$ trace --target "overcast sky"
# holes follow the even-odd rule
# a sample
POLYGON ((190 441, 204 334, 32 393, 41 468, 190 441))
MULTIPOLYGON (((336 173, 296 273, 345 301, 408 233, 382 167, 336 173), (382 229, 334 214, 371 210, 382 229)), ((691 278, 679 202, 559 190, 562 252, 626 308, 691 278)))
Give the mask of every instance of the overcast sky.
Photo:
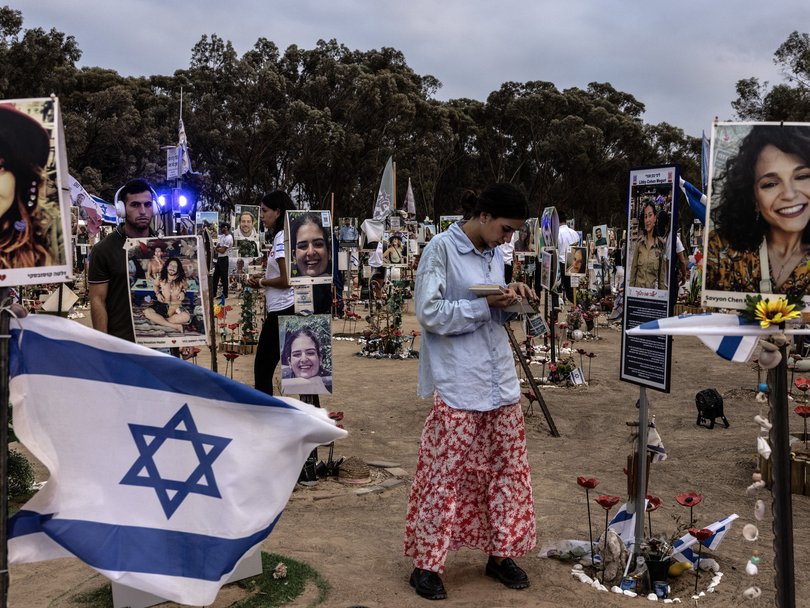
POLYGON ((273 41, 282 51, 292 44, 311 50, 319 39, 334 39, 352 49, 366 50, 388 46, 402 51, 409 66, 418 74, 435 76, 444 84, 436 96, 441 100, 462 97, 484 100, 505 81, 549 80, 559 88, 586 87, 590 81, 609 82, 617 89, 633 95, 646 106, 645 123, 669 122, 693 136, 710 131, 712 118, 734 119, 731 103, 736 97, 736 81, 753 76, 773 84, 783 80, 773 62, 773 53, 792 31, 810 31, 810 0, 736 0, 724 3, 707 0, 556 0, 199 0, 191 1, 143 0, 12 0, 10 6, 23 12, 24 28, 41 27, 74 35, 83 53, 80 64, 112 68, 124 75, 170 74, 189 65, 191 47, 205 34, 216 34, 232 43, 241 56, 262 36, 273 41))

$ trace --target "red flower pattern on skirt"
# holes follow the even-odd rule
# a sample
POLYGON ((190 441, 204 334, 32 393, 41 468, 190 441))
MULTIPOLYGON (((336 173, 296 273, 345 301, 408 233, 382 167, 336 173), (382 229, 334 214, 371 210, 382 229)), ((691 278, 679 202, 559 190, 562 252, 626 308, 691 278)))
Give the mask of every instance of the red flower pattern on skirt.
POLYGON ((447 552, 465 546, 482 550, 489 556, 520 557, 530 552, 536 544, 535 514, 526 448, 524 420, 519 403, 484 412, 452 409, 436 394, 434 406, 425 423, 420 444, 417 467, 408 502, 404 547, 406 555, 412 557, 415 567, 442 573, 447 552))

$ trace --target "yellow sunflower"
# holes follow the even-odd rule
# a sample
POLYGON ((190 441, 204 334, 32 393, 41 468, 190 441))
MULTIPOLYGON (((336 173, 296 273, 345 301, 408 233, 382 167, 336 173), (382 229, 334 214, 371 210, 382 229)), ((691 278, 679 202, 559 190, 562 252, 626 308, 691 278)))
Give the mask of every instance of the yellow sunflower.
POLYGON ((755 319, 760 322, 760 326, 764 329, 768 328, 772 324, 777 325, 798 317, 801 313, 795 309, 797 304, 790 304, 784 298, 779 298, 772 302, 768 299, 761 300, 756 304, 755 313, 755 319))

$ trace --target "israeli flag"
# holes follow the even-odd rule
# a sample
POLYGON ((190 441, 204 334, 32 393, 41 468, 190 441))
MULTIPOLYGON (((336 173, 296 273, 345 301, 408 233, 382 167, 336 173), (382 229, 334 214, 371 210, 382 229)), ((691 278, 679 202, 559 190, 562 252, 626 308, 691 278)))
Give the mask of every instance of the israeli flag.
POLYGON ((322 410, 293 399, 275 398, 193 364, 93 330, 61 317, 33 315, 20 320, 12 332, 10 355, 10 398, 14 406, 14 428, 21 441, 51 472, 47 483, 9 522, 9 554, 12 564, 74 555, 113 581, 183 604, 209 605, 244 555, 252 552, 272 531, 294 487, 306 457, 314 447, 346 436, 322 410))
MULTIPOLYGON (((635 525, 636 517, 635 512, 629 512, 629 503, 623 503, 606 528, 616 533, 626 546, 634 545, 635 541, 635 525)), ((648 501, 645 499, 644 510, 646 513, 646 506, 648 501)), ((598 540, 601 542, 601 535, 598 540)))
MULTIPOLYGON (((690 562, 695 565, 698 558, 698 552, 694 547, 698 540, 690 534, 687 533, 673 543, 673 547, 672 556, 675 560, 683 562, 690 562)), ((705 527, 713 531, 713 535, 704 542, 704 546, 712 550, 716 550, 719 546, 722 540, 731 528, 733 521, 738 518, 738 514, 733 514, 708 526, 705 527)))
POLYGON ((695 186, 680 177, 680 187, 686 197, 692 212, 695 216, 702 224, 706 225, 706 215, 708 198, 695 186))
POLYGON ((758 323, 750 323, 737 314, 711 313, 686 315, 660 319, 641 324, 627 331, 628 335, 690 335, 698 338, 718 355, 727 360, 735 362, 745 362, 749 360, 757 345, 759 337, 764 337, 774 332, 762 329, 758 323))

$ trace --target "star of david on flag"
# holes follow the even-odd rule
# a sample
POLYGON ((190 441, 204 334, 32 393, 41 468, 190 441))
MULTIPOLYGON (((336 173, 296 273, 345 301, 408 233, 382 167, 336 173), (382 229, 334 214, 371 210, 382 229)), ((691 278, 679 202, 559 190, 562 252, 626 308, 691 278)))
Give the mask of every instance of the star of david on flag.
POLYGON ((129 425, 134 440, 141 455, 120 483, 136 486, 153 487, 168 520, 191 492, 216 498, 222 498, 216 483, 212 465, 232 439, 199 433, 186 403, 164 427, 135 424, 129 425), (186 480, 164 479, 161 475, 155 460, 156 453, 169 440, 177 440, 190 443, 198 462, 186 480))
POLYGON ((304 462, 313 448, 346 436, 322 410, 294 399, 273 397, 188 362, 103 334, 61 317, 33 315, 12 323, 10 347, 10 398, 14 406, 15 434, 52 475, 48 481, 9 521, 9 556, 11 564, 74 556, 116 582, 183 604, 210 605, 243 557, 257 548, 273 529, 295 485, 304 462))

